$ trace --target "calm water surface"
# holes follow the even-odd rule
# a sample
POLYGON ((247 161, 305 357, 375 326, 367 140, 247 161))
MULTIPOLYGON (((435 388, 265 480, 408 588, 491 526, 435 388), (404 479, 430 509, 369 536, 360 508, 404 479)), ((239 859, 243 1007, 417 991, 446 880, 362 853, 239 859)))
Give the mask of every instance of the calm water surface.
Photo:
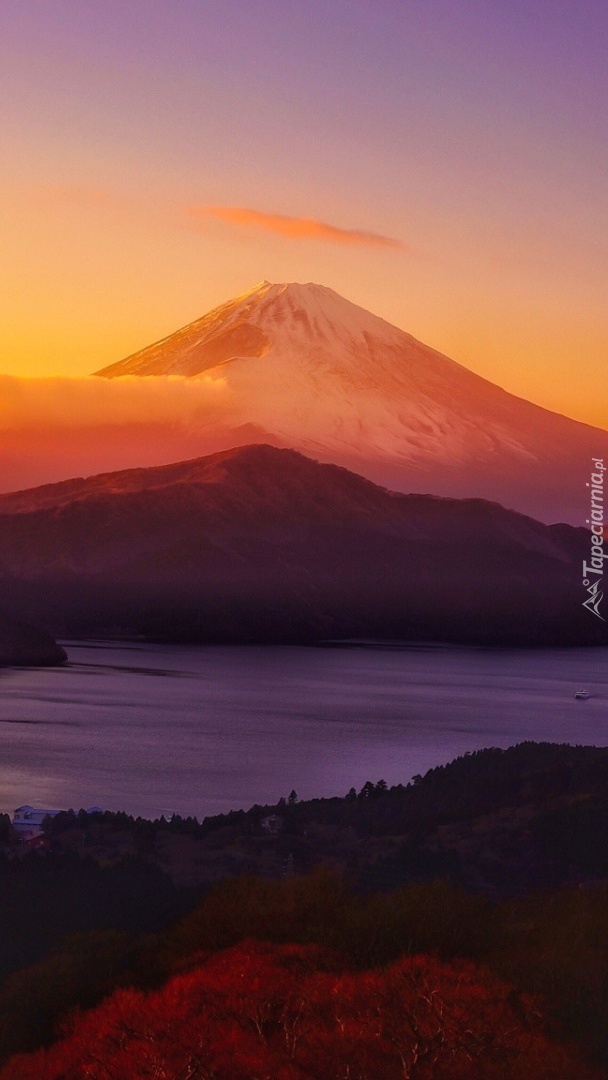
POLYGON ((424 647, 339 649, 248 647, 179 647, 68 643, 69 665, 60 669, 3 670, 0 674, 0 809, 9 812, 23 802, 52 807, 87 807, 94 804, 148 816, 173 813, 204 815, 276 800, 295 788, 301 798, 342 794, 370 779, 398 783, 465 752, 487 746, 506 747, 524 739, 607 745, 608 674, 606 650, 471 650, 424 647), (588 688, 592 695, 585 703, 573 699, 578 687, 588 688))

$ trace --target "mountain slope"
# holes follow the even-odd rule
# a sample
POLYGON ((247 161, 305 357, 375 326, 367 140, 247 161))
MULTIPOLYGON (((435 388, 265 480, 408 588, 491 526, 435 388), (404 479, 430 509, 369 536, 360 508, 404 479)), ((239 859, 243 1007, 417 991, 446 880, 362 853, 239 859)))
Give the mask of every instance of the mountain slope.
MULTIPOLYGON (((235 426, 253 423, 266 440, 343 465, 401 491, 419 490, 444 495, 492 498, 546 520, 585 521, 584 476, 593 456, 608 456, 608 433, 555 414, 510 394, 328 289, 314 284, 262 284, 223 305, 161 341, 97 373, 103 377, 180 375, 190 378, 205 375, 225 379, 231 398, 235 426)), ((200 424, 207 451, 214 425, 200 424)), ((226 445, 226 429, 215 432, 218 450, 226 445)), ((242 441, 235 432, 234 445, 242 441)))
POLYGON ((103 475, 0 497, 0 584, 8 601, 47 623, 61 636, 94 634, 208 641, 312 641, 329 638, 370 637, 485 642, 602 643, 604 625, 581 608, 580 567, 589 542, 585 531, 563 526, 552 528, 491 503, 394 494, 340 468, 311 461, 296 452, 265 446, 250 446, 175 465, 103 475))

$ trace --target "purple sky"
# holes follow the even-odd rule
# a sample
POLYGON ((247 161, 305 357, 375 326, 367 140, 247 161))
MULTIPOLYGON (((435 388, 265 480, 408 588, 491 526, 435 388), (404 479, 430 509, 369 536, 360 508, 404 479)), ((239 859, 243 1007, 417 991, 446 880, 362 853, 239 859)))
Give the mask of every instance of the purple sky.
POLYGON ((170 331, 258 280, 317 280, 370 308, 508 388, 555 408, 602 421, 583 383, 596 381, 605 363, 605 285, 608 4, 538 0, 398 0, 394 2, 239 0, 52 0, 5 3, 0 14, 0 83, 5 109, 3 201, 10 211, 4 256, 9 274, 4 370, 27 374, 60 371, 85 374, 170 331), (405 251, 353 248, 235 228, 214 220, 195 229, 189 209, 206 205, 244 208, 397 238, 405 251))

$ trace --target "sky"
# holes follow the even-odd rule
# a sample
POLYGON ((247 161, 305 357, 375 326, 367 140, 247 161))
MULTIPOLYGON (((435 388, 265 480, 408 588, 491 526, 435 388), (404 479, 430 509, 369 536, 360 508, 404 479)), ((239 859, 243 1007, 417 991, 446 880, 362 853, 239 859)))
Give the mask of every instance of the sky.
POLYGON ((608 426, 607 91, 608 6, 592 0, 216 0, 0 0, 0 87, 3 115, 0 373, 16 376, 84 376, 157 340, 262 280, 323 283, 516 394, 585 422, 608 426))

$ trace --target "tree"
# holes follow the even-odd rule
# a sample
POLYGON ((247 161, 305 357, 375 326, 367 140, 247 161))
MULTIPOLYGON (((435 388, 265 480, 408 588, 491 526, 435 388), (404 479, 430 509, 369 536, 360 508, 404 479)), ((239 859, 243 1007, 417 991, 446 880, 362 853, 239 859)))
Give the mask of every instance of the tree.
POLYGON ((313 946, 274 946, 245 942, 170 980, 163 988, 147 995, 135 990, 120 990, 89 1013, 75 1019, 71 1033, 50 1049, 13 1059, 0 1072, 0 1080, 126 1080, 144 1077, 197 1078, 201 1080, 257 1080, 270 1077, 291 1080, 312 1076, 335 1080, 495 1080, 562 1080, 567 1076, 590 1080, 599 1078, 569 1052, 551 1043, 543 1033, 537 1003, 465 960, 449 964, 424 956, 403 959, 385 969, 360 972, 346 971, 337 957, 313 946))
POLYGON ((375 787, 374 783, 370 781, 366 781, 359 793, 359 799, 368 799, 373 797, 375 793, 375 787))

